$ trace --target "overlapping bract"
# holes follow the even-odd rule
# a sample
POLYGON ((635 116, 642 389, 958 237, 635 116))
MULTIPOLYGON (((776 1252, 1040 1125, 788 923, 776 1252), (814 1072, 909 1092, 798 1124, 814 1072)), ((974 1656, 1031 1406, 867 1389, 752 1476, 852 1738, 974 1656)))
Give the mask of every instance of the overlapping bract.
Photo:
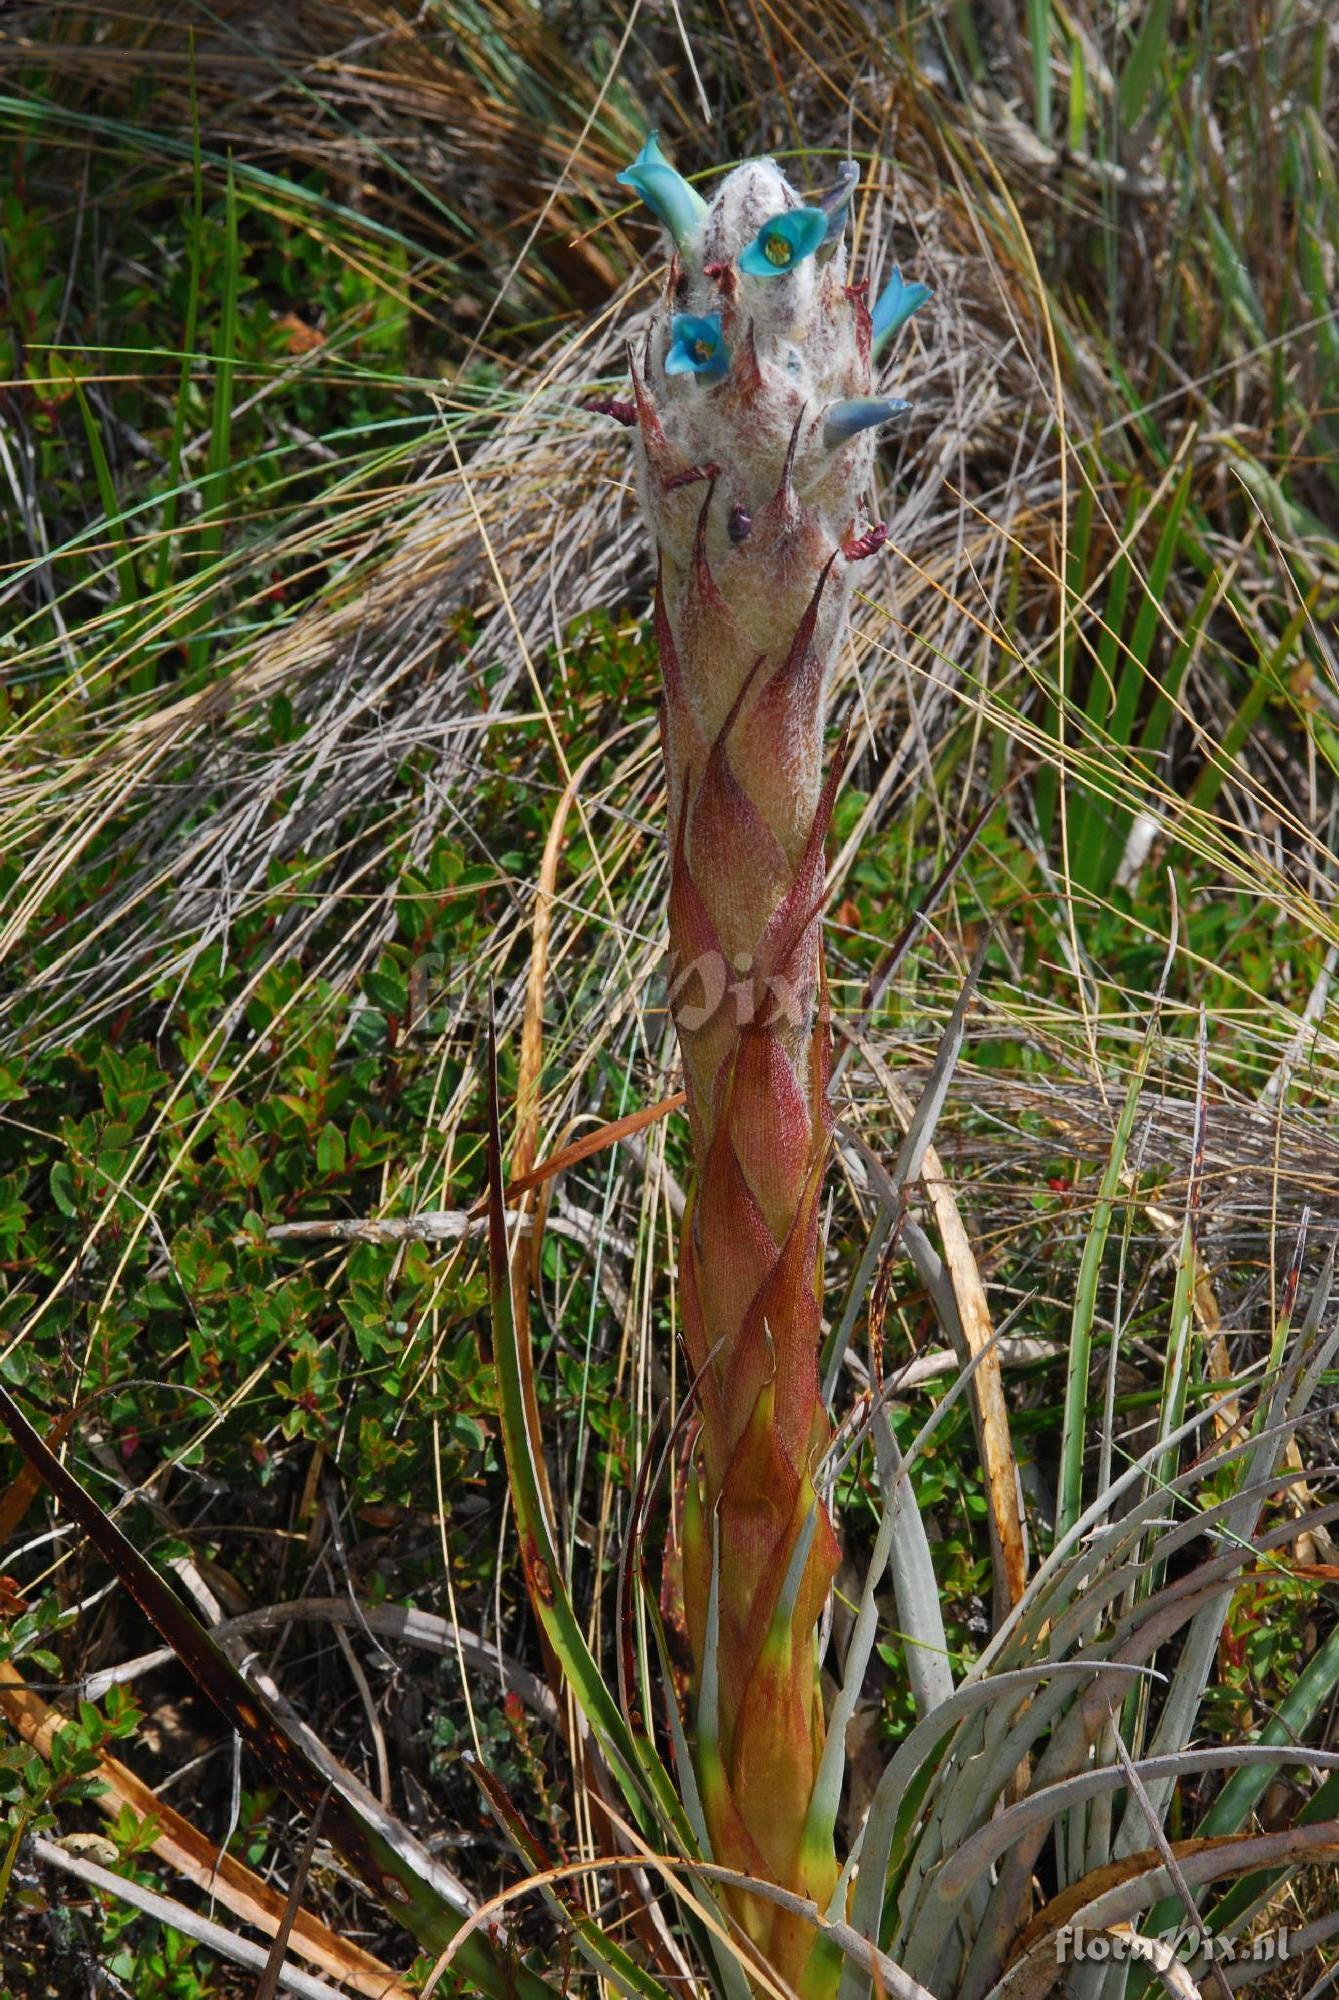
MULTIPOLYGON (((819 917, 826 836, 841 758, 824 779, 825 698, 830 666, 846 620, 854 564, 880 544, 863 513, 878 426, 899 407, 871 398, 872 327, 861 289, 848 286, 842 226, 856 176, 848 165, 831 193, 810 206, 769 159, 737 167, 705 208, 658 185, 654 205, 675 240, 663 307, 633 365, 640 496, 659 560, 656 605, 673 864, 669 910, 674 1012, 682 1048, 697 1174, 681 1241, 685 1341, 698 1381, 701 1427, 681 1536, 685 1607, 696 1671, 695 1764, 715 1858, 827 1904, 837 1881, 830 1835, 806 1845, 804 1830, 825 1733, 813 1642, 839 1552, 818 1484, 829 1427, 819 1388, 821 1187, 829 1144, 829 1039, 819 917)), ((804 1994, 832 1991, 832 1973, 813 1951, 813 1927, 760 1899, 740 1897, 737 1911, 769 1963, 804 1994)))

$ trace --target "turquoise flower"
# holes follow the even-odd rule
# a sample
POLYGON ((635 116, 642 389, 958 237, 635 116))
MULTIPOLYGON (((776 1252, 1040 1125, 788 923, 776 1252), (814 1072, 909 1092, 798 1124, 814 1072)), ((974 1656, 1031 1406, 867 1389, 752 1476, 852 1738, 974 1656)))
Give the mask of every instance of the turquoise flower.
POLYGON ((713 313, 708 315, 674 314, 671 325, 672 343, 664 364, 666 375, 694 374, 706 380, 718 380, 727 372, 729 364, 728 351, 724 342, 721 314, 713 313))
POLYGON ((823 210, 811 206, 784 212, 765 223, 756 236, 739 257, 740 270, 753 277, 775 278, 784 275, 815 252, 827 233, 828 219, 823 210))
POLYGON ((907 284, 902 278, 899 267, 895 265, 889 282, 881 294, 872 311, 872 351, 876 356, 898 330, 933 294, 931 289, 922 283, 907 284))
POLYGON ((682 248, 708 212, 708 204, 666 159, 658 143, 658 134, 652 131, 635 161, 617 176, 618 184, 632 189, 667 229, 677 247, 682 248))

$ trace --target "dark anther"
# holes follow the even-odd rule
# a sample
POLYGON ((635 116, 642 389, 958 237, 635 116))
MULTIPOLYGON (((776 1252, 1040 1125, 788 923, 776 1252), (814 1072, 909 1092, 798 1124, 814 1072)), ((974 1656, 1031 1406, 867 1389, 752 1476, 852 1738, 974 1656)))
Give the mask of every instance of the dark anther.
POLYGON ((731 508, 728 518, 727 529, 730 540, 736 544, 742 543, 748 536, 753 525, 751 514, 739 503, 731 508))

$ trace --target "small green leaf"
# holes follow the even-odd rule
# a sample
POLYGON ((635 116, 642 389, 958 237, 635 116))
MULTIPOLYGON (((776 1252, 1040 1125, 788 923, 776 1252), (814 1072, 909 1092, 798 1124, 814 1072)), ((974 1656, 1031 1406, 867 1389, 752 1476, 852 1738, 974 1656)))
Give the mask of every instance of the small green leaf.
POLYGON ((69 1218, 75 1219, 78 1213, 72 1170, 68 1162, 58 1161, 51 1168, 49 1182, 52 1197, 60 1211, 69 1218))

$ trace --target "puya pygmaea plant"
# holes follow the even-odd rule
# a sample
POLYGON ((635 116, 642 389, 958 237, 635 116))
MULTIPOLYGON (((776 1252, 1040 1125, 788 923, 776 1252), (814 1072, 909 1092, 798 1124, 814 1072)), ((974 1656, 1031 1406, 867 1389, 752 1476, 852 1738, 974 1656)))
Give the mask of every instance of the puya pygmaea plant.
MULTIPOLYGON (((928 292, 895 273, 872 310, 847 274, 846 221, 858 171, 848 162, 830 191, 806 200, 769 158, 730 171, 709 204, 670 166, 653 135, 621 180, 650 206, 673 241, 663 302, 632 357, 633 400, 593 404, 633 430, 640 497, 657 558, 655 622, 663 681, 662 725, 672 862, 669 902, 672 1002, 684 1064, 696 1175, 683 1226, 680 1270, 684 1331, 701 1417, 681 1532, 684 1602, 695 1672, 692 1742, 697 1786, 714 1859, 829 1906, 837 1883, 831 1785, 815 1791, 825 1740, 815 1635, 838 1562, 838 1544, 819 1485, 830 1428, 819 1385, 822 1184, 829 1148, 829 1027, 820 920, 826 835, 841 771, 840 751, 824 772, 826 698, 857 569, 886 539, 866 513, 879 426, 907 407, 878 393, 879 355, 928 292)), ((804 1917, 744 1893, 734 1909, 764 1960, 805 1995, 833 1992, 836 1971, 804 1917)))

